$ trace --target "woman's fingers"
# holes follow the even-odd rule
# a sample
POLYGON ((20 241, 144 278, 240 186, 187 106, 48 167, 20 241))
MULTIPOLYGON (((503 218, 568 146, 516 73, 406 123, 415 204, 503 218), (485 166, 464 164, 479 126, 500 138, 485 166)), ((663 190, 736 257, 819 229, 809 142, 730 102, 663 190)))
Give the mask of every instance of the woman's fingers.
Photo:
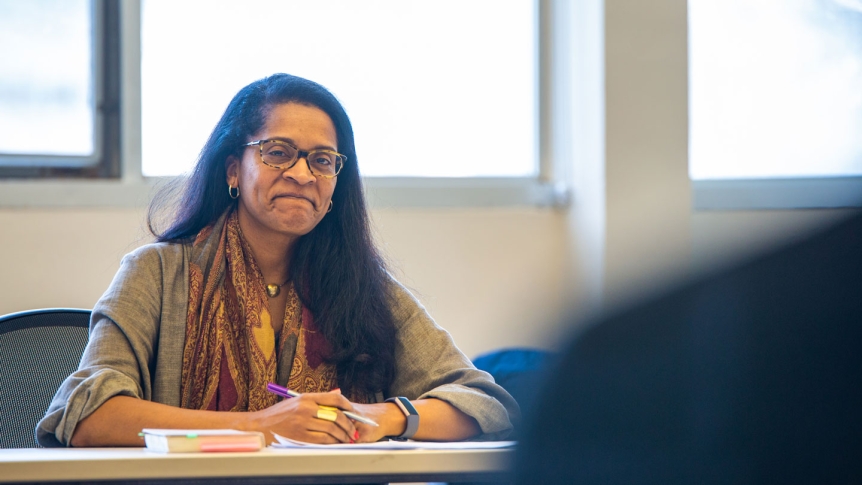
POLYGON ((353 422, 342 413, 340 409, 333 407, 320 405, 316 416, 317 418, 326 421, 328 421, 338 426, 347 436, 347 442, 355 441, 358 437, 358 432, 353 422))
MULTIPOLYGON (((355 412, 373 420, 380 424, 376 427, 360 423, 355 424, 360 436, 357 442, 373 442, 385 437, 385 430, 390 428, 386 423, 392 420, 387 417, 386 410, 391 404, 378 403, 374 404, 356 404, 354 407, 355 412)), ((403 419, 403 415, 399 413, 398 419, 403 419)))
POLYGON ((327 393, 304 394, 302 397, 307 397, 313 400, 316 404, 318 408, 313 416, 319 420, 328 421, 336 424, 343 430, 347 437, 346 442, 354 441, 358 439, 359 434, 353 422, 343 414, 344 410, 353 411, 353 404, 341 394, 339 390, 335 390, 327 393))
MULTIPOLYGON (((341 413, 337 413, 336 421, 331 421, 327 419, 322 419, 318 416, 308 422, 307 426, 307 430, 312 433, 322 433, 329 437, 334 441, 320 441, 323 442, 334 442, 349 443, 356 440, 354 438, 356 431, 345 428, 353 426, 346 417, 341 413)), ((323 411, 335 413, 335 411, 325 410, 321 410, 323 411)))
POLYGON ((327 393, 307 393, 295 398, 287 399, 277 404, 279 411, 282 417, 279 424, 271 429, 285 436, 291 436, 317 443, 348 443, 358 440, 359 434, 353 422, 343 414, 342 410, 353 410, 353 405, 340 392, 335 391, 327 393), (293 428, 293 432, 281 427, 293 428))
POLYGON ((338 444, 343 443, 336 439, 328 433, 316 431, 307 431, 306 436, 301 440, 309 443, 322 444, 338 444))
POLYGON ((317 418, 327 421, 334 422, 337 420, 338 414, 338 408, 327 406, 319 405, 316 415, 317 418))

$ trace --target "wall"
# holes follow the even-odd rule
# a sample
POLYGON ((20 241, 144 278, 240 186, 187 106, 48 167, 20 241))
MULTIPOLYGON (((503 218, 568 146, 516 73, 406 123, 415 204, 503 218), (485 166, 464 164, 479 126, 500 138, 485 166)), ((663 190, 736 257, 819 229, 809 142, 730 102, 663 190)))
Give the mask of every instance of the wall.
POLYGON ((708 271, 718 265, 734 263, 786 244, 852 215, 858 213, 858 209, 845 209, 788 210, 772 211, 761 210, 755 211, 707 211, 695 212, 691 219, 692 257, 694 271, 708 271))
MULTIPOLYGON (((566 271, 564 249, 565 215, 548 209, 388 210, 373 211, 376 235, 390 261, 395 275, 418 295, 438 322, 450 331, 464 352, 472 356, 497 347, 516 345, 549 346, 550 329, 560 318, 564 292, 562 286, 566 271)), ((0 314, 44 307, 91 307, 109 284, 124 254, 151 239, 144 230, 144 210, 0 210, 0 266, 6 276, 0 280, 0 314)))
POLYGON ((613 302, 632 297, 647 287, 668 284, 688 271, 691 250, 689 234, 691 195, 687 164, 688 121, 686 0, 663 0, 657 3, 627 0, 606 0, 605 5, 605 187, 606 195, 605 302, 613 302))
POLYGON ((122 209, 103 209, 93 210, 73 209, 39 210, 33 209, 11 210, 0 210, 0 227, 5 228, 0 234, 0 267, 5 275, 0 280, 0 314, 43 307, 68 307, 91 308, 110 282, 123 255, 144 241, 143 211, 122 209))

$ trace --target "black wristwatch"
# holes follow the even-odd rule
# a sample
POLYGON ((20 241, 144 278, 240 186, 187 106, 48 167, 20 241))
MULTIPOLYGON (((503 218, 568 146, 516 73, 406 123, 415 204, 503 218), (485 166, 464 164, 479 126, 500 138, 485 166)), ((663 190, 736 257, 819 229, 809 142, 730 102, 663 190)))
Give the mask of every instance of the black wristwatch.
POLYGON ((392 402, 405 414, 407 421, 407 425, 403 434, 393 438, 400 440, 406 440, 412 438, 418 429, 419 423, 419 415, 412 403, 405 397, 398 396, 387 399, 384 402, 392 402))

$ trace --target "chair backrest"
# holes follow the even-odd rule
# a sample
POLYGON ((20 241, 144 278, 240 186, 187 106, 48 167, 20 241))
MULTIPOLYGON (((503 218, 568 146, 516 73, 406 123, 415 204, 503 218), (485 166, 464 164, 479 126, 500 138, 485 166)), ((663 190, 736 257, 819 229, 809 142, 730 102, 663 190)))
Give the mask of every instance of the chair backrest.
POLYGON ((35 424, 43 417, 56 391, 64 379, 76 370, 88 339, 88 328, 91 311, 80 309, 43 309, 11 314, 0 317, 0 448, 27 448, 38 447, 34 435, 35 424))
MULTIPOLYGON (((486 371, 492 375, 496 383, 505 389, 518 403, 521 409, 522 417, 530 414, 534 400, 545 378, 546 370, 551 367, 555 357, 553 352, 546 350, 530 348, 503 348, 486 353, 473 359, 473 363, 478 369, 486 371)), ((523 423, 516 423, 515 429, 507 439, 517 440, 521 435, 523 423)))

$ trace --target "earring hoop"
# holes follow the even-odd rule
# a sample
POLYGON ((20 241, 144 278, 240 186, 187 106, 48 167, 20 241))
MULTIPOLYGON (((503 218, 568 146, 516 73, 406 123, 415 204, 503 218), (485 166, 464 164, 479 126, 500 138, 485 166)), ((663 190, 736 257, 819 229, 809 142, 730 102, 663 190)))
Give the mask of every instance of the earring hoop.
POLYGON ((331 212, 333 207, 333 202, 331 198, 329 202, 329 207, 327 211, 327 213, 331 212))
POLYGON ((239 198, 239 188, 238 186, 234 187, 229 184, 228 187, 229 187, 228 191, 230 198, 235 200, 239 198))

